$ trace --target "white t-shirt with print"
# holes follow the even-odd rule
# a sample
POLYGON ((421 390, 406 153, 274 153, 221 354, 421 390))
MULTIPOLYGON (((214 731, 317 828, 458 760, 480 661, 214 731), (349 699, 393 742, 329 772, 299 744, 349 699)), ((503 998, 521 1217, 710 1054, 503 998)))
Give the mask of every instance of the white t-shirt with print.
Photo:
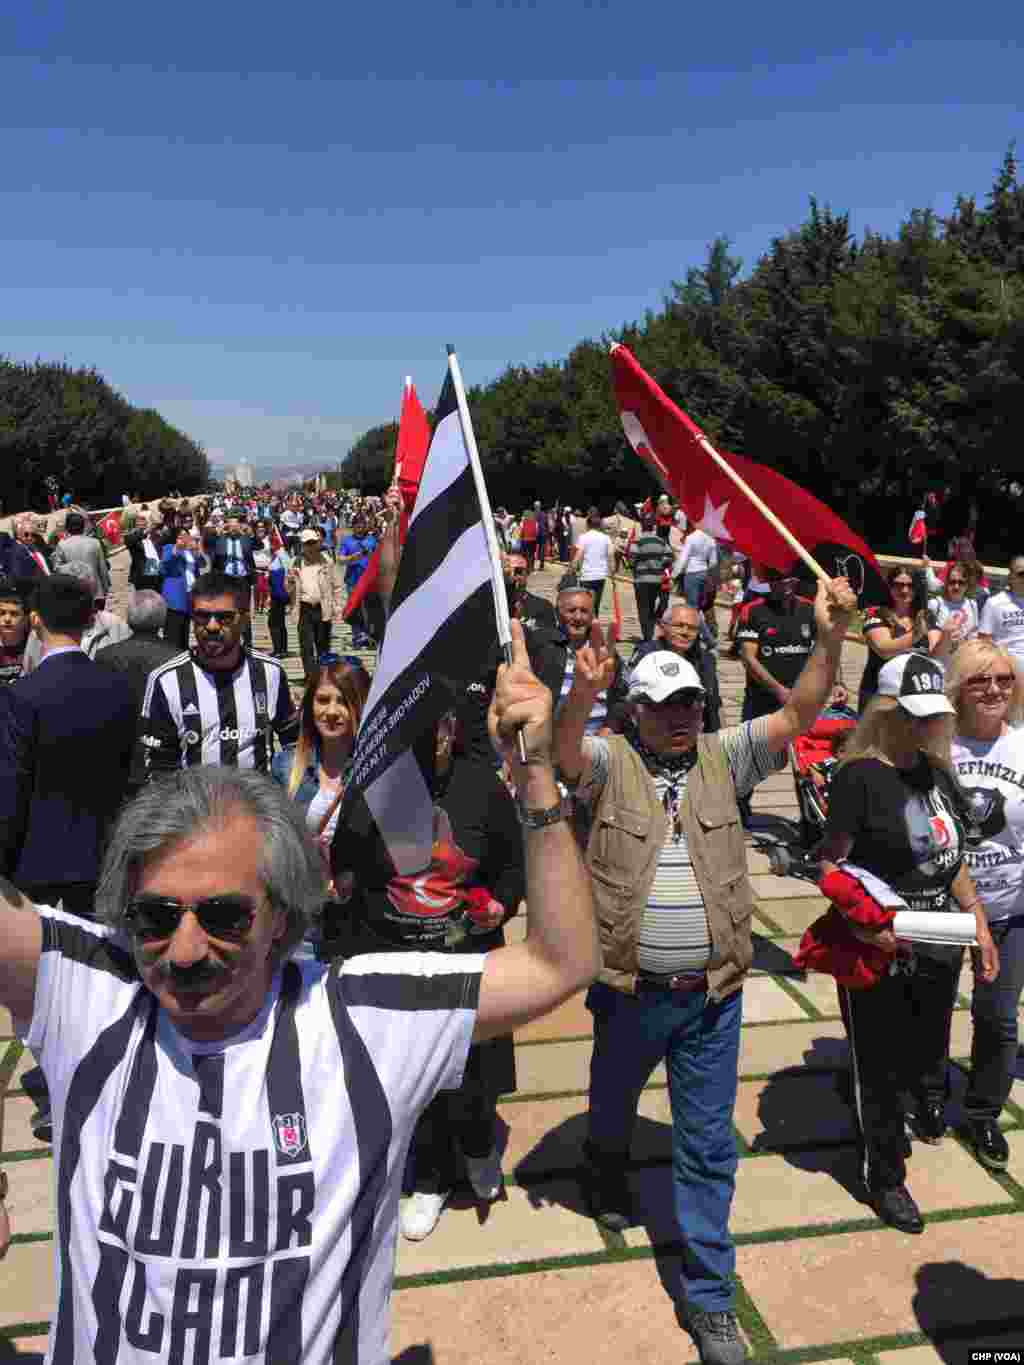
POLYGON ((991 637, 994 643, 1003 646, 1017 659, 1024 660, 1024 596, 1004 591, 992 595, 985 604, 981 615, 980 632, 991 637))
POLYGON ((390 1362, 388 1319, 402 1172, 416 1119, 438 1090, 459 1086, 474 1028, 483 956, 406 953, 367 955, 330 968, 311 961, 288 961, 280 969, 260 1014, 240 1035, 216 1044, 195 1044, 178 1032, 141 981, 125 944, 107 930, 43 908, 43 939, 32 1020, 25 1040, 46 1072, 54 1117, 57 1217, 55 1244, 57 1299, 46 1360, 136 1365, 245 1360, 246 1365, 324 1365, 342 1358, 372 1365, 390 1362))
POLYGON ((951 755, 960 783, 968 798, 975 826, 980 828, 981 843, 968 843, 966 862, 989 919, 994 920, 1024 913, 1024 729, 1011 729, 994 742, 973 740, 957 735, 951 746, 951 755))

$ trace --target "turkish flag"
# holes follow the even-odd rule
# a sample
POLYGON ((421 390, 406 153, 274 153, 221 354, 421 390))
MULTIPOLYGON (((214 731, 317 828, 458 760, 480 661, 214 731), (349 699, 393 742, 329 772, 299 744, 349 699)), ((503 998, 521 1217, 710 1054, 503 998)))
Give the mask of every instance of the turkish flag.
MULTIPOLYGON (((406 378, 396 447, 395 478, 402 496, 403 508, 399 531, 400 543, 404 542, 409 520, 417 495, 422 472, 430 442, 430 428, 411 379, 406 378)), ((367 594, 375 590, 378 578, 380 551, 378 546, 371 556, 366 569, 357 582, 344 607, 343 618, 347 620, 367 594)))
MULTIPOLYGON (((704 434, 641 367, 626 346, 614 345, 610 356, 615 393, 625 434, 634 450, 678 499, 691 525, 699 527, 718 540, 729 542, 753 560, 795 577, 808 578, 809 570, 775 528, 707 453, 704 434)), ((866 543, 822 502, 772 468, 723 450, 717 453, 736 472, 830 576, 847 576, 862 605, 888 605, 892 598, 876 558, 866 543)))
POLYGON ((120 546, 122 538, 121 524, 122 508, 110 512, 99 524, 100 528, 108 542, 113 546, 120 546))

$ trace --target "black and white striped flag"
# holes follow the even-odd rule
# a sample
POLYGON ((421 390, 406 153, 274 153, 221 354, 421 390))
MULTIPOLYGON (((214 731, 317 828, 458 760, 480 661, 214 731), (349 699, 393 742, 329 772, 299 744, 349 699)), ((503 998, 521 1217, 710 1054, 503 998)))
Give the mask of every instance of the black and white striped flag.
POLYGON ((496 640, 496 592, 504 593, 504 582, 493 536, 487 533, 492 518, 481 480, 463 436, 452 357, 436 410, 436 422, 402 552, 384 639, 354 749, 352 770, 338 822, 338 842, 375 834, 382 839, 396 874, 408 877, 430 864, 433 839, 433 802, 429 785, 433 774, 433 731, 436 720, 452 708, 457 693, 482 672, 496 640))

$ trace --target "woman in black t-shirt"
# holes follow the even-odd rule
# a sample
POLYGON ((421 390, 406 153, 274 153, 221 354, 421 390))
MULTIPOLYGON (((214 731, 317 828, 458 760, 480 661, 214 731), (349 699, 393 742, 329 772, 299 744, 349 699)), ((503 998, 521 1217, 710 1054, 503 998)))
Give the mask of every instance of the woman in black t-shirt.
MULTIPOLYGON (((993 979, 999 964, 983 910, 964 862, 966 807, 949 764, 949 747, 953 709, 943 693, 943 669, 926 655, 910 653, 889 661, 878 674, 878 691, 848 743, 832 783, 822 856, 826 871, 843 859, 872 873, 893 888, 913 911, 974 911, 979 948, 975 966, 985 980, 993 979)), ((839 986, 839 1002, 851 1049, 855 1103, 868 1199, 883 1220, 909 1233, 923 1230, 920 1214, 904 1183, 909 1152, 901 1094, 908 1090, 917 1104, 911 1119, 918 1138, 937 1143, 945 1131, 946 1075, 950 1028, 962 954, 959 948, 918 945, 911 954, 898 945, 891 929, 871 930, 849 924, 855 936, 893 956, 888 972, 876 985, 861 991, 839 986)))
POLYGON ((888 660, 906 652, 934 653, 941 643, 942 633, 937 627, 934 616, 927 608, 925 584, 917 581, 909 568, 897 567, 889 571, 887 579, 893 599, 893 606, 870 608, 865 614, 862 631, 868 652, 859 692, 859 708, 862 712, 876 692, 879 672, 888 660))

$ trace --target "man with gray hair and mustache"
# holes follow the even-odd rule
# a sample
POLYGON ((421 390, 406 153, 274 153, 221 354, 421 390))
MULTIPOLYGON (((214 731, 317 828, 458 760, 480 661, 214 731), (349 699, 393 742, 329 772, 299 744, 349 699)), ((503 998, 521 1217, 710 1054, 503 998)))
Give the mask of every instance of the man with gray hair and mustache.
POLYGON ((551 695, 530 671, 521 626, 514 622, 512 664, 500 667, 489 720, 521 795, 530 938, 485 954, 372 954, 329 965, 291 957, 324 896, 324 868, 298 809, 262 774, 236 768, 188 767, 153 781, 123 812, 108 845, 97 894, 98 927, 32 905, 10 884, 0 886, 0 1000, 18 1021, 51 1082, 57 1159, 57 1302, 47 1358, 133 1363, 166 1360, 244 1359, 264 1365, 390 1362, 388 1321, 402 1174, 416 1119, 438 1091, 459 1086, 471 1042, 506 1034, 559 1004, 592 979, 599 963, 591 897, 552 771, 551 695), (515 732, 520 731, 527 761, 520 763, 515 732))

